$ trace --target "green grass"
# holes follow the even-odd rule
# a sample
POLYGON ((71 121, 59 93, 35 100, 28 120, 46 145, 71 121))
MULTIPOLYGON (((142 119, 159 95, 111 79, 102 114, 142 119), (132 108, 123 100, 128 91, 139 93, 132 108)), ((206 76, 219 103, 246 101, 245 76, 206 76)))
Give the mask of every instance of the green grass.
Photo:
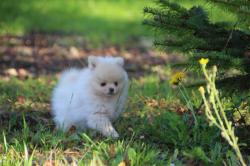
POLYGON ((141 25, 143 17, 143 7, 152 4, 152 2, 145 0, 136 1, 130 0, 92 0, 78 1, 56 0, 51 1, 39 0, 34 1, 32 0, 25 1, 13 0, 5 0, 0 2, 0 13, 1 17, 0 26, 0 34, 10 34, 23 35, 33 31, 62 34, 74 34, 82 36, 86 40, 92 42, 95 44, 105 43, 112 44, 120 44, 132 40, 137 37, 148 36, 148 31, 145 26, 141 25))
MULTIPOLYGON (((117 166, 121 161, 125 161, 127 165, 137 166, 166 165, 173 163, 177 165, 223 165, 224 162, 233 166, 238 164, 236 157, 230 147, 221 137, 218 129, 209 126, 204 116, 195 110, 198 125, 195 125, 193 117, 189 108, 198 108, 201 102, 201 98, 196 89, 187 89, 187 99, 184 99, 178 88, 173 88, 167 81, 161 82, 157 73, 153 72, 136 79, 132 79, 126 111, 114 124, 121 137, 116 140, 108 139, 93 131, 64 133, 55 130, 55 126, 50 115, 50 102, 51 92, 57 81, 55 77, 48 75, 25 79, 11 78, 7 80, 0 78, 0 165, 25 165, 53 163, 57 165, 67 165, 76 163, 80 165, 87 165, 92 161, 100 160, 106 165, 117 166)), ((81 36, 88 42, 99 45, 108 44, 124 45, 134 39, 146 36, 149 31, 141 24, 143 17, 142 9, 146 6, 151 6, 154 2, 147 0, 95 0, 77 1, 55 0, 49 2, 44 0, 28 0, 24 1, 12 0, 5 0, 0 2, 0 34, 26 35, 32 31, 38 31, 46 33, 58 33, 63 35, 72 34, 81 36)), ((223 99, 228 109, 232 110, 236 108, 245 111, 250 109, 244 105, 238 95, 223 99)), ((248 141, 249 135, 243 130, 239 136, 243 150, 248 150, 244 144, 248 141)), ((201 80, 199 75, 189 81, 201 80)), ((172 72, 166 67, 167 76, 172 72)), ((247 158, 249 153, 245 152, 247 158)))
POLYGON ((195 0, 191 1, 187 0, 175 0, 171 2, 175 2, 188 9, 193 7, 194 6, 200 6, 204 7, 205 10, 208 14, 210 21, 215 23, 216 22, 236 22, 237 20, 237 16, 233 13, 222 9, 217 6, 213 5, 210 1, 210 3, 206 1, 202 0, 195 0))
MULTIPOLYGON (((187 109, 178 90, 172 88, 167 82, 159 83, 159 79, 154 75, 149 75, 142 78, 132 80, 129 96, 129 101, 127 105, 127 110, 123 115, 115 124, 115 126, 121 137, 115 140, 104 138, 100 134, 89 131, 85 133, 79 132, 74 132, 65 134, 55 130, 54 124, 49 113, 50 110, 49 105, 51 91, 56 82, 56 78, 45 77, 29 79, 25 81, 13 78, 8 81, 0 80, 1 99, 0 102, 1 108, 8 113, 1 114, 0 118, 0 156, 4 165, 32 165, 30 163, 34 163, 43 164, 47 162, 51 162, 61 165, 67 165, 74 162, 83 165, 89 164, 93 160, 100 159, 104 164, 117 166, 123 160, 132 165, 166 165, 173 162, 177 165, 184 165, 188 162, 206 165, 221 165, 223 161, 228 162, 232 161, 235 162, 235 156, 226 143, 222 141, 219 131, 213 127, 209 127, 204 116, 197 115, 199 126, 195 128, 193 119, 189 111, 181 116, 176 113, 179 108, 187 109), (224 154, 226 153, 228 158, 224 154)), ((190 97, 194 98, 196 91, 191 90, 190 97)), ((201 101, 197 98, 195 102, 199 103, 201 101)))

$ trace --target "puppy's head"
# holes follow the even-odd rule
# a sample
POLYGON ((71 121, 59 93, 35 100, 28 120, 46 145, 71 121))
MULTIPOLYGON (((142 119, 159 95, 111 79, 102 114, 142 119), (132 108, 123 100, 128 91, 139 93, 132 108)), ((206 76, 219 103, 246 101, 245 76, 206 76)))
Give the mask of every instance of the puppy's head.
POLYGON ((90 56, 88 59, 88 65, 91 70, 92 70, 93 74, 92 80, 91 81, 91 85, 93 90, 96 95, 110 97, 114 96, 120 93, 125 83, 126 77, 126 73, 124 69, 123 68, 124 63, 124 59, 119 57, 98 57, 90 56))

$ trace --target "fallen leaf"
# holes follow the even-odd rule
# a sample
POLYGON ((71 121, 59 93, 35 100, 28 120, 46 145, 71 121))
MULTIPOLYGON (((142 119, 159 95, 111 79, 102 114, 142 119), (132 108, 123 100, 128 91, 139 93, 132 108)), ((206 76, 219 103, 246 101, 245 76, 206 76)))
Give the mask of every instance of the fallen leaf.
POLYGON ((6 72, 3 72, 7 75, 12 76, 17 76, 18 74, 17 70, 14 68, 10 68, 4 71, 6 72))
POLYGON ((55 166, 55 164, 56 166, 55 161, 51 160, 47 161, 44 163, 44 166, 55 166))
POLYGON ((17 101, 18 104, 24 104, 25 102, 25 97, 23 96, 18 96, 17 101))
POLYGON ((116 154, 115 151, 115 144, 111 144, 109 148, 109 156, 112 158, 114 158, 116 154))
POLYGON ((22 79, 26 78, 26 77, 30 76, 30 73, 25 69, 24 68, 20 68, 19 70, 18 68, 18 77, 22 79))
POLYGON ((69 53, 70 53, 71 58, 79 58, 80 56, 79 50, 75 47, 70 47, 69 53))
POLYGON ((76 128, 77 127, 73 126, 69 129, 68 134, 72 134, 76 132, 76 128))

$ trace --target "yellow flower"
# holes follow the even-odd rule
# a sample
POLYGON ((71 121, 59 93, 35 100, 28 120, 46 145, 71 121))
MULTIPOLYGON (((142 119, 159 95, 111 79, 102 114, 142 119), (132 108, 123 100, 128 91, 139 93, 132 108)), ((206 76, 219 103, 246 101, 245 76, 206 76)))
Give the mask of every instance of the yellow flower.
POLYGON ((209 59, 207 58, 201 58, 199 61, 200 64, 202 65, 206 65, 209 61, 209 59))
POLYGON ((125 162, 123 161, 119 163, 118 166, 126 166, 125 162))
POLYGON ((198 90, 199 90, 201 94, 205 94, 205 90, 201 85, 198 90))
POLYGON ((178 85, 184 78, 185 77, 185 73, 181 72, 176 72, 171 78, 170 80, 170 84, 174 85, 178 85))

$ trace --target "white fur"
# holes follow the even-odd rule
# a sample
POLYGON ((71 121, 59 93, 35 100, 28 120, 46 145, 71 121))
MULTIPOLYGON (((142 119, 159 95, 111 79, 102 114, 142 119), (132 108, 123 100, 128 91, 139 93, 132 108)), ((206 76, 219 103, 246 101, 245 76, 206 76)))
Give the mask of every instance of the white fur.
POLYGON ((52 95, 52 111, 57 128, 67 132, 72 125, 80 129, 90 128, 98 131, 106 136, 119 137, 111 122, 117 119, 124 109, 124 105, 126 101, 129 83, 127 74, 123 68, 124 61, 122 58, 106 57, 96 57, 90 56, 88 59, 88 68, 80 69, 71 69, 67 70, 63 73, 59 82, 55 88, 52 95), (108 79, 107 87, 108 88, 99 86, 98 78, 104 76, 108 79), (111 87, 114 88, 116 94, 112 95, 106 94, 107 89, 111 87), (111 83, 116 80, 120 79, 121 81, 117 87, 111 83))

